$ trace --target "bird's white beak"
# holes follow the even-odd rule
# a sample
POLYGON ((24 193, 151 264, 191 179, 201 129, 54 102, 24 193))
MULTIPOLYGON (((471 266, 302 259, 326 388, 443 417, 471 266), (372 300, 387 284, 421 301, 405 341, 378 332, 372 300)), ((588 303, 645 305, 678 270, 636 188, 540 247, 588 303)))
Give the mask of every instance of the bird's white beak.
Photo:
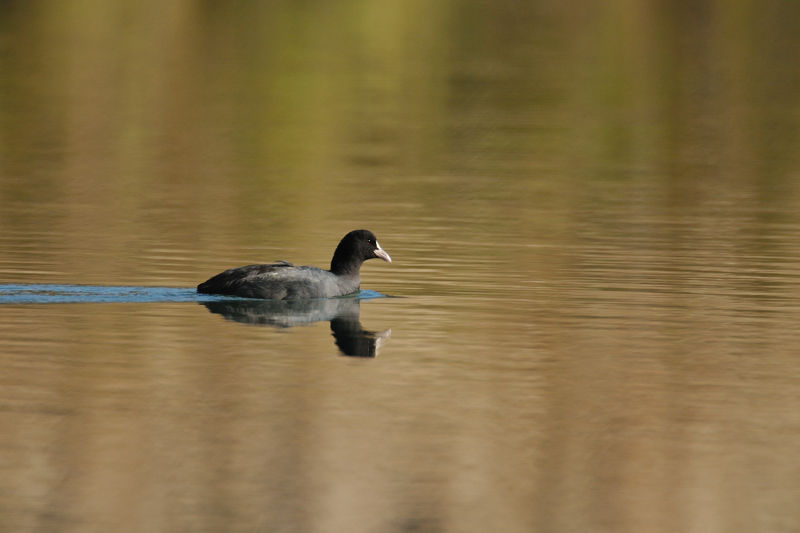
POLYGON ((385 252, 381 247, 377 241, 376 242, 377 250, 375 250, 375 256, 389 263, 393 262, 392 261, 392 260, 388 253, 385 252))

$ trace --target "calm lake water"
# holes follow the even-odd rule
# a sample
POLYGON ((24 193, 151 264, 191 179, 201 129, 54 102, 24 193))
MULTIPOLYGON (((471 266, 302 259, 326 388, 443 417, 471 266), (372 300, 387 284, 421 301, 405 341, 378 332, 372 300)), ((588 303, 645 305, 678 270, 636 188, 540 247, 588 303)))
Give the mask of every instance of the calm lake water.
POLYGON ((0 531, 466 532, 797 532, 800 521, 800 2, 685 3, 472 1, 432 2, 3 2, 0 6, 0 479, 0 531), (358 227, 372 230, 395 262, 368 261, 363 268, 361 297, 289 305, 196 296, 195 285, 228 267, 282 259, 326 267, 341 236, 358 227))

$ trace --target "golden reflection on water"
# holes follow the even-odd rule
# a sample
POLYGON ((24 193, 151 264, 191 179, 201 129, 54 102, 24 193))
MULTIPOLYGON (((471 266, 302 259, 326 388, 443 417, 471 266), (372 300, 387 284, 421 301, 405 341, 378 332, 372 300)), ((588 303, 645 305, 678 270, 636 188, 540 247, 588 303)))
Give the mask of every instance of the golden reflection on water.
POLYGON ((288 329, 242 325, 193 303, 0 305, 0 523, 5 530, 150 531, 795 531, 800 526, 796 450, 800 436, 800 367, 796 360, 800 314, 800 170, 797 143, 800 73, 798 7, 786 4, 674 5, 472 2, 219 4, 187 2, 165 5, 4 3, 0 14, 0 283, 68 283, 191 287, 226 267, 282 259, 325 267, 340 236, 357 227, 373 229, 395 261, 391 266, 364 264, 361 287, 400 297, 362 302, 359 321, 365 331, 393 331, 375 359, 341 357, 328 321, 288 329))

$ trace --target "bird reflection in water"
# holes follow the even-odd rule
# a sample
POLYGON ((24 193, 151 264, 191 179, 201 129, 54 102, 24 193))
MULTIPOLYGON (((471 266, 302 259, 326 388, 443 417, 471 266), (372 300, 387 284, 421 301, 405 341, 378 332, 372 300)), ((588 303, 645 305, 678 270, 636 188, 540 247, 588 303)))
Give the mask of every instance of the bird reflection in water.
POLYGON ((383 345, 390 338, 391 329, 378 332, 363 330, 360 321, 360 298, 345 298, 302 300, 224 300, 200 302, 211 312, 222 315, 225 319, 245 324, 283 328, 301 325, 308 325, 322 321, 329 321, 335 343, 343 355, 359 357, 375 357, 383 345))

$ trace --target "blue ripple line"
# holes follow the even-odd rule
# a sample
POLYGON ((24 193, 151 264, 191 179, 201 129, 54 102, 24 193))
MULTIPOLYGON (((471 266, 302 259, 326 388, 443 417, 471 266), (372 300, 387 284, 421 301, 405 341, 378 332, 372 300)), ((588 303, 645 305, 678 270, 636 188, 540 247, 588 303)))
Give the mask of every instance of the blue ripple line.
MULTIPOLYGON (((0 284, 0 304, 40 304, 63 303, 146 303, 193 302, 223 300, 229 300, 233 298, 229 296, 206 295, 198 294, 194 288, 149 287, 137 286, 91 286, 60 284, 0 284)), ((380 293, 363 289, 358 295, 359 299, 365 300, 386 297, 380 293)))

